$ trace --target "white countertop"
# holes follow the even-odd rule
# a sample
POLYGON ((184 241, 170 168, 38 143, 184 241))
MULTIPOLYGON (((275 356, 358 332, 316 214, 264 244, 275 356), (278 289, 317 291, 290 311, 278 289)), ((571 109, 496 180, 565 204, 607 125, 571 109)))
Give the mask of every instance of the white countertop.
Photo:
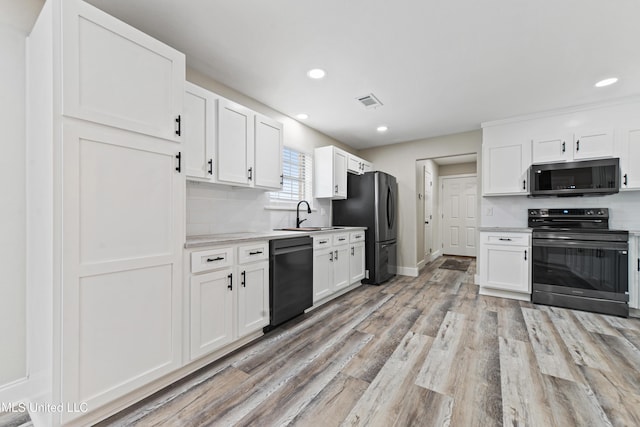
POLYGON ((313 231, 296 231, 276 230, 260 232, 241 232, 191 236, 187 236, 185 246, 186 249, 226 244, 238 243, 259 240, 270 240, 297 237, 311 236, 321 234, 343 232, 349 232, 361 230, 365 230, 367 227, 342 227, 338 228, 313 231))
POLYGON ((533 232, 531 228, 523 227, 481 227, 480 226, 479 231, 484 232, 512 232, 529 233, 533 232))

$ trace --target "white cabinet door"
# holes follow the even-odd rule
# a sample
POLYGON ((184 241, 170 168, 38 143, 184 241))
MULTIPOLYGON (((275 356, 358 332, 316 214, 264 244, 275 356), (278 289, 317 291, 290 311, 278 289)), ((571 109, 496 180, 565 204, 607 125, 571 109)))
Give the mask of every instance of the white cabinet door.
POLYGON ((213 160, 215 145, 215 137, 216 97, 213 93, 191 83, 185 82, 184 113, 182 121, 182 131, 184 139, 184 146, 185 156, 184 161, 186 176, 203 179, 207 181, 214 181, 213 160))
POLYGON ((363 173, 369 172, 373 171, 373 164, 365 160, 363 160, 363 167, 362 169, 363 173))
POLYGON ((217 149, 217 159, 213 159, 217 162, 217 181, 224 183, 249 186, 253 179, 254 138, 253 131, 254 113, 245 107, 221 98, 218 102, 218 126, 217 149))
POLYGON ((567 135, 565 136, 541 137, 532 139, 532 164, 565 161, 572 159, 572 135, 567 135))
POLYGON ((531 163, 531 150, 528 142, 510 145, 498 146, 483 146, 483 195, 522 194, 528 194, 528 184, 527 171, 531 163))
POLYGON ((333 199, 346 199, 347 195, 347 165, 348 161, 347 157, 347 153, 341 150, 335 149, 334 152, 333 168, 334 180, 333 178, 334 186, 334 195, 333 199))
POLYGON ((313 302, 315 303, 333 293, 333 258, 334 256, 332 248, 326 248, 324 249, 314 250, 313 279, 313 289, 314 293, 313 302))
POLYGON ((238 266, 239 280, 236 285, 238 290, 238 338, 242 337, 259 330, 269 323, 269 263, 267 261, 238 266))
POLYGON ((227 268, 209 273, 192 276, 190 290, 190 356, 192 360, 223 347, 231 342, 233 338, 233 305, 232 274, 232 268, 227 268))
POLYGON ((348 161, 347 170, 349 173, 358 174, 362 174, 363 172, 363 164, 362 160, 358 157, 353 155, 349 155, 348 157, 348 161))
POLYGON ((606 157, 612 157, 614 152, 614 146, 613 131, 609 130, 603 130, 599 131, 587 131, 576 133, 574 137, 575 139, 573 157, 575 160, 606 157))
POLYGON ((621 189, 640 189, 640 128, 638 129, 630 129, 623 132, 622 141, 621 164, 621 176, 622 174, 621 185, 621 189))
POLYGON ((350 251, 349 246, 345 245, 337 246, 333 248, 334 252, 333 261, 333 286, 334 292, 350 285, 350 273, 349 269, 350 265, 350 251))
POLYGON ((63 176, 62 203, 64 207, 62 261, 62 297, 64 313, 62 324, 62 346, 64 350, 62 365, 62 399, 71 402, 87 402, 90 407, 98 407, 176 369, 181 363, 181 286, 182 247, 184 243, 184 176, 176 171, 176 156, 179 146, 172 142, 86 122, 82 123, 65 123, 63 130, 63 176))
POLYGON ((280 190, 282 186, 282 161, 283 139, 283 124, 263 115, 257 114, 255 118, 255 168, 254 172, 255 178, 255 187, 263 188, 267 189, 280 190))
POLYGON ((185 55, 82 1, 62 1, 63 73, 63 114, 83 119, 174 141, 180 141, 178 120, 182 113, 185 72, 185 55))
POLYGON ((483 287, 508 291, 524 293, 531 293, 529 276, 530 252, 529 247, 516 246, 483 244, 481 252, 481 284, 483 287))
POLYGON ((364 242, 351 245, 350 254, 350 264, 349 268, 350 276, 350 284, 361 281, 365 276, 365 246, 364 242))

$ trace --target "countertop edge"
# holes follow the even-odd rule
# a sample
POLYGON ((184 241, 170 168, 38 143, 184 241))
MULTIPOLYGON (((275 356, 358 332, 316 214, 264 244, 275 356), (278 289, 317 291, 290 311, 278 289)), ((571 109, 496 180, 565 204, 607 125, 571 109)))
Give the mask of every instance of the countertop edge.
POLYGON ((222 244, 232 244, 264 240, 272 240, 296 237, 301 237, 318 235, 331 233, 350 232, 362 230, 366 230, 368 227, 343 227, 345 228, 313 231, 305 231, 303 232, 297 231, 275 230, 270 232, 240 233, 245 235, 234 237, 230 237, 223 235, 208 235, 188 236, 184 245, 184 249, 190 249, 221 245, 222 244))

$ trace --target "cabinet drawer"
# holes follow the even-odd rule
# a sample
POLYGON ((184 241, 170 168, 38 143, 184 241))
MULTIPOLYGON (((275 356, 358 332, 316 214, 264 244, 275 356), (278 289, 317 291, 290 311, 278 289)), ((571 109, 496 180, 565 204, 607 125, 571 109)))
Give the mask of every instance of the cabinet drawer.
POLYGON ((497 232, 492 232, 490 233, 481 233, 481 244, 503 245, 516 246, 530 246, 530 234, 522 233, 513 233, 507 232, 503 233, 497 232))
POLYGON ((327 248, 332 246, 333 242, 333 235, 331 234, 322 234, 324 235, 317 236, 313 236, 314 245, 314 249, 327 248))
POLYGON ((205 271, 209 271, 232 266, 233 264, 233 248, 229 247, 222 247, 224 248, 219 248, 195 252, 191 254, 191 273, 197 273, 205 271))
POLYGON ((333 245, 335 246, 348 244, 349 242, 349 233, 338 233, 333 235, 333 245))
POLYGON ((268 259, 269 249, 268 242, 264 241, 260 241, 252 244, 243 245, 239 246, 238 251, 238 263, 241 264, 268 259))
POLYGON ((349 240, 351 243, 358 242, 364 242, 365 240, 365 233, 363 229, 362 231, 352 232, 351 231, 349 240))

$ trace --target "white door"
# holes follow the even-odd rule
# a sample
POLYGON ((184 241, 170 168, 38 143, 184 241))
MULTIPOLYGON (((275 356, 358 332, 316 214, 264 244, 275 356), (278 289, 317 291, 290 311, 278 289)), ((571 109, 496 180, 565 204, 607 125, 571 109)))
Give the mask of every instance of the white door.
POLYGON ((424 169, 424 213, 425 211, 424 220, 424 253, 425 259, 429 258, 434 251, 433 232, 433 184, 431 172, 424 169))
POLYGON ((347 287, 350 283, 350 276, 349 272, 350 262, 350 251, 349 246, 343 245, 345 246, 339 246, 334 248, 333 266, 334 284, 334 291, 347 287))
POLYGON ((178 172, 176 155, 180 146, 173 142, 89 123, 65 123, 63 131, 64 162, 63 177, 64 232, 62 289, 64 305, 62 340, 64 349, 62 393, 64 401, 87 402, 90 407, 98 407, 176 369, 180 364, 182 276, 181 271, 184 236, 184 175, 178 172))
POLYGON ((231 267, 205 274, 196 275, 191 278, 190 295, 190 356, 192 360, 218 349, 229 343, 233 340, 233 292, 231 280, 233 280, 231 267))
POLYGON ((443 230, 443 253, 449 255, 476 256, 476 215, 477 183, 476 176, 471 177, 443 178, 442 195, 442 206, 443 212, 442 216, 443 230))
POLYGON ((269 261, 264 261, 250 264, 239 267, 240 275, 238 285, 238 338, 259 330, 269 323, 269 261))
POLYGON ((313 289, 314 293, 313 302, 315 303, 330 295, 333 291, 333 248, 328 248, 324 249, 314 250, 313 277, 313 289))
POLYGON ((283 139, 283 127, 281 123, 262 115, 256 115, 255 122, 255 186, 268 189, 280 190, 282 186, 282 161, 283 139))
POLYGON ((365 246, 364 242, 351 245, 350 264, 349 268, 350 278, 349 282, 352 284, 361 280, 364 279, 365 273, 365 246))
POLYGON ((226 183, 244 185, 250 185, 253 178, 253 149, 254 145, 253 124, 253 113, 247 108, 221 98, 218 102, 218 117, 217 160, 217 180, 226 183))
POLYGON ((213 161, 215 134, 215 118, 216 98, 214 94, 189 82, 185 82, 184 114, 182 125, 183 129, 185 158, 185 171, 188 176, 213 181, 213 161))
POLYGON ((63 114, 169 140, 180 141, 178 118, 182 113, 185 72, 185 55, 113 17, 82 1, 62 1, 63 24, 63 114))
POLYGON ((606 157, 612 157, 614 152, 613 130, 601 130, 599 131, 592 131, 576 133, 575 136, 574 153, 573 155, 574 159, 584 159, 606 157))

